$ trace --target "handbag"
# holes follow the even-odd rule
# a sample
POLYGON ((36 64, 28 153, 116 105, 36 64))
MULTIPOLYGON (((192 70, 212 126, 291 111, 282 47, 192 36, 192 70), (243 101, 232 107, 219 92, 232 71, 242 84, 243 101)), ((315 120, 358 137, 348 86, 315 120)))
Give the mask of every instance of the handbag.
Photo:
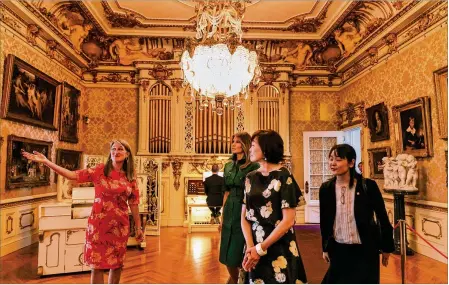
MULTIPOLYGON (((371 223, 375 228, 375 239, 376 245, 379 250, 379 252, 381 252, 382 230, 381 226, 374 210, 374 208, 372 204, 372 200, 370 199, 368 200, 370 200, 373 211, 373 216, 371 222, 371 223)), ((369 198, 366 182, 365 178, 362 178, 362 184, 363 190, 365 195, 369 198)))

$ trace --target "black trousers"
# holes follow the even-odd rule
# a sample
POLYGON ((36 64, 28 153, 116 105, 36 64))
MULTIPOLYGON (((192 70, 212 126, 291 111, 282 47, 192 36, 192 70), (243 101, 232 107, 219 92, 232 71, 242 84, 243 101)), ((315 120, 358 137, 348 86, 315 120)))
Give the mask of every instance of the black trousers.
POLYGON ((380 284, 380 259, 378 250, 361 244, 342 244, 338 243, 334 240, 331 240, 329 245, 328 252, 330 260, 330 264, 327 272, 322 281, 322 284, 380 284))
POLYGON ((220 215, 221 206, 216 206, 214 207, 209 207, 210 211, 212 212, 212 216, 213 218, 221 216, 220 215))

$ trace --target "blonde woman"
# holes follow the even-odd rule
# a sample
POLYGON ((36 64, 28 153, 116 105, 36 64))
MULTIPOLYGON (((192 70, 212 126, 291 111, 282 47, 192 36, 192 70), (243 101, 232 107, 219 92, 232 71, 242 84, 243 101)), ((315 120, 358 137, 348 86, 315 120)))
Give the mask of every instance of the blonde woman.
POLYGON ((225 191, 223 201, 223 213, 220 226, 221 230, 221 235, 220 254, 219 261, 226 266, 230 276, 228 283, 237 283, 238 279, 239 267, 241 267, 243 256, 244 238, 240 223, 240 215, 242 207, 244 194, 244 180, 247 174, 259 167, 257 163, 251 163, 249 156, 249 150, 251 142, 251 138, 249 134, 245 132, 233 134, 231 147, 232 155, 232 160, 226 164, 224 169, 225 187, 225 191))
POLYGON ((93 168, 71 171, 55 164, 47 159, 44 155, 38 152, 30 153, 23 151, 23 156, 30 160, 46 165, 57 173, 71 180, 75 180, 80 183, 93 182, 95 187, 95 198, 91 214, 88 220, 88 225, 86 233, 86 242, 84 252, 85 263, 91 267, 91 284, 104 284, 103 270, 109 269, 109 276, 108 283, 113 284, 119 283, 126 250, 126 246, 130 231, 128 212, 129 205, 137 228, 136 239, 142 242, 143 238, 138 209, 139 195, 135 177, 133 156, 129 144, 123 140, 113 140, 110 144, 110 151, 106 164, 100 164, 93 168))

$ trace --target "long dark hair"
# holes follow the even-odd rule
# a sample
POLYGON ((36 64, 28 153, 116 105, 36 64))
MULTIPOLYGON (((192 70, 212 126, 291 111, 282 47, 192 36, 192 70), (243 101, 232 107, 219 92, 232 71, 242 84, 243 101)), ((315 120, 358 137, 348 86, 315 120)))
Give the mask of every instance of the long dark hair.
MULTIPOLYGON (((240 166, 240 169, 243 169, 250 165, 251 163, 249 156, 249 150, 251 146, 251 136, 246 132, 240 132, 234 134, 231 139, 231 145, 235 137, 236 137, 240 140, 244 154, 245 160, 244 164, 240 166)), ((232 159, 234 163, 237 163, 237 154, 232 154, 232 159)))
POLYGON ((356 153, 354 149, 351 145, 347 144, 337 144, 332 147, 329 152, 329 158, 331 155, 333 151, 335 155, 336 156, 342 159, 347 159, 348 163, 354 160, 354 164, 353 167, 349 167, 350 179, 349 187, 352 187, 354 184, 354 179, 359 179, 362 177, 356 172, 355 167, 356 157, 356 153))

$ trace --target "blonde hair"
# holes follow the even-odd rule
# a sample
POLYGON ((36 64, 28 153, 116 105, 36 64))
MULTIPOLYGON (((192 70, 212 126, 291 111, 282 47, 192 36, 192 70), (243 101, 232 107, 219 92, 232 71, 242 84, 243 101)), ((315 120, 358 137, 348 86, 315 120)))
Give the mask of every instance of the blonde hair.
MULTIPOLYGON (((125 160, 123 164, 122 169, 125 171, 128 181, 132 181, 135 180, 134 160, 129 143, 127 141, 120 139, 115 139, 110 142, 110 147, 111 149, 114 143, 118 143, 122 145, 125 149, 128 154, 128 156, 125 160)), ((104 174, 107 178, 108 177, 113 168, 112 164, 111 153, 109 152, 108 158, 104 168, 104 174)))
MULTIPOLYGON (((231 144, 236 136, 239 140, 240 140, 244 154, 245 158, 245 163, 239 167, 241 168, 239 169, 243 169, 249 166, 251 163, 249 155, 249 150, 251 146, 251 136, 246 132, 238 132, 240 133, 235 133, 232 137, 231 142, 231 144)), ((234 154, 232 155, 232 159, 236 164, 237 162, 237 156, 238 155, 234 154)))

